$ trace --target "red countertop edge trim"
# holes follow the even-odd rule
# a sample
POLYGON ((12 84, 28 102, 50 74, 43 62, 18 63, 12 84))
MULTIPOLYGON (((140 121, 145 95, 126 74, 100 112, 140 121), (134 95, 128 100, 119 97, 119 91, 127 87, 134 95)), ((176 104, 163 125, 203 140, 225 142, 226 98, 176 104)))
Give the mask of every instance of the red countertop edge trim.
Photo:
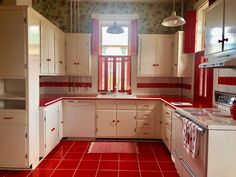
POLYGON ((218 84, 223 85, 229 85, 236 86, 236 77, 218 77, 218 84))

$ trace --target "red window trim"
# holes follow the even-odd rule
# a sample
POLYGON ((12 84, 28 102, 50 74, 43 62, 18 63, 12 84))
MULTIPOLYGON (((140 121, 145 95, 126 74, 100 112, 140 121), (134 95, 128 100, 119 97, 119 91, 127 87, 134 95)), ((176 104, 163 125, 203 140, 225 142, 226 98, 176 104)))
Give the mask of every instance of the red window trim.
POLYGON ((121 62, 121 89, 118 91, 121 92, 129 92, 130 90, 131 89, 125 90, 124 82, 125 78, 125 62, 127 62, 127 76, 127 81, 131 88, 131 56, 107 56, 99 55, 98 60, 98 92, 107 92, 108 90, 108 60, 109 58, 113 58, 114 59, 113 64, 113 90, 110 91, 115 92, 116 82, 116 63, 121 62), (104 89, 100 89, 100 85, 102 84, 102 69, 101 65, 103 61, 101 60, 104 60, 105 65, 105 69, 104 73, 105 77, 105 84, 104 89), (121 59, 121 61, 117 61, 116 59, 118 58, 121 59), (126 60, 122 60, 123 59, 127 59, 126 60))

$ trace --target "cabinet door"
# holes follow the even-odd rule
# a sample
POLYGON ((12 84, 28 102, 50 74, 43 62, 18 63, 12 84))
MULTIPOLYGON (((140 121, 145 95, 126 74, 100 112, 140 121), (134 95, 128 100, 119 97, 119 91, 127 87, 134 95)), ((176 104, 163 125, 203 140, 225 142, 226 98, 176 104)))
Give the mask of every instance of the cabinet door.
POLYGON ((98 110, 97 113, 97 137, 115 137, 116 135, 116 110, 98 110))
POLYGON ((133 137, 135 133, 135 123, 136 111, 134 110, 117 110, 117 137, 133 137))
POLYGON ((225 35, 225 39, 228 39, 228 41, 225 41, 224 44, 224 50, 227 50, 236 49, 236 20, 235 22, 236 12, 235 8, 236 6, 236 1, 234 0, 225 0, 225 29, 224 27, 225 35))
POLYGON ((218 41, 221 40, 222 40, 223 32, 223 19, 224 15, 223 14, 224 2, 223 0, 219 0, 218 3, 208 9, 205 14, 206 16, 205 38, 205 55, 207 55, 217 53, 222 51, 222 42, 218 41))
POLYGON ((157 63, 156 70, 156 76, 172 76, 173 58, 173 35, 157 35, 156 41, 157 39, 156 50, 157 54, 156 55, 156 65, 157 63))
POLYGON ((140 35, 140 42, 139 59, 139 63, 138 67, 139 75, 142 76, 155 76, 155 66, 154 66, 156 63, 156 35, 140 35))
POLYGON ((45 124, 47 125, 45 125, 46 147, 46 154, 52 150, 57 144, 59 140, 59 127, 58 123, 59 113, 59 109, 58 104, 50 106, 47 110, 46 108, 45 115, 46 119, 45 124))
POLYGON ((8 9, 1 9, 0 14, 0 58, 1 56, 0 63, 0 76, 5 77, 25 77, 25 70, 24 66, 26 63, 26 30, 27 26, 25 22, 24 24, 24 19, 26 19, 26 11, 22 10, 8 9))
POLYGON ((65 37, 63 32, 59 30, 55 30, 55 73, 58 74, 64 74, 65 72, 65 37))
POLYGON ((91 64, 90 47, 90 34, 80 34, 78 38, 78 43, 77 47, 78 53, 78 63, 79 61, 78 68, 78 75, 85 76, 90 76, 91 74, 91 64))
POLYGON ((0 166, 3 167, 18 167, 18 168, 22 167, 26 167, 27 162, 25 157, 26 153, 26 137, 25 139, 26 130, 25 125, 20 125, 14 124, 10 125, 4 124, 0 124, 0 139, 1 143, 0 150, 0 166))
POLYGON ((44 74, 53 74, 54 72, 54 30, 52 26, 46 22, 42 20, 41 23, 41 73, 44 74))
POLYGON ((71 35, 66 37, 66 73, 69 74, 76 75, 77 73, 77 65, 78 61, 77 54, 77 48, 76 50, 77 44, 77 38, 75 36, 71 36, 71 35))

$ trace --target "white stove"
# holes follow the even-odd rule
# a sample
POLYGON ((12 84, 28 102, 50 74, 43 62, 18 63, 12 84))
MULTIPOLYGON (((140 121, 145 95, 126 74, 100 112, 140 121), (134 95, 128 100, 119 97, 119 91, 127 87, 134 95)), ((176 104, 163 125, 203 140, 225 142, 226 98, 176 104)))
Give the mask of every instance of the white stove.
POLYGON ((206 129, 219 129, 236 130, 236 121, 232 119, 231 115, 230 114, 230 106, 234 103, 236 99, 236 95, 233 95, 217 92, 216 91, 215 96, 217 107, 215 108, 179 108, 175 111, 185 116, 190 119, 201 127, 205 128, 206 129))

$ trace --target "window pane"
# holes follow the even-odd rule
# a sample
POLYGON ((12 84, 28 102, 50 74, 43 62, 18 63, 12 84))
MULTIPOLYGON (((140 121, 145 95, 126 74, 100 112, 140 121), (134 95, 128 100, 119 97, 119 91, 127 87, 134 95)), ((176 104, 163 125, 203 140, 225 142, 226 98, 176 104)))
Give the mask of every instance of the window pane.
POLYGON ((122 47, 106 46, 102 46, 102 53, 103 55, 118 56, 128 55, 128 46, 126 47, 122 47))

